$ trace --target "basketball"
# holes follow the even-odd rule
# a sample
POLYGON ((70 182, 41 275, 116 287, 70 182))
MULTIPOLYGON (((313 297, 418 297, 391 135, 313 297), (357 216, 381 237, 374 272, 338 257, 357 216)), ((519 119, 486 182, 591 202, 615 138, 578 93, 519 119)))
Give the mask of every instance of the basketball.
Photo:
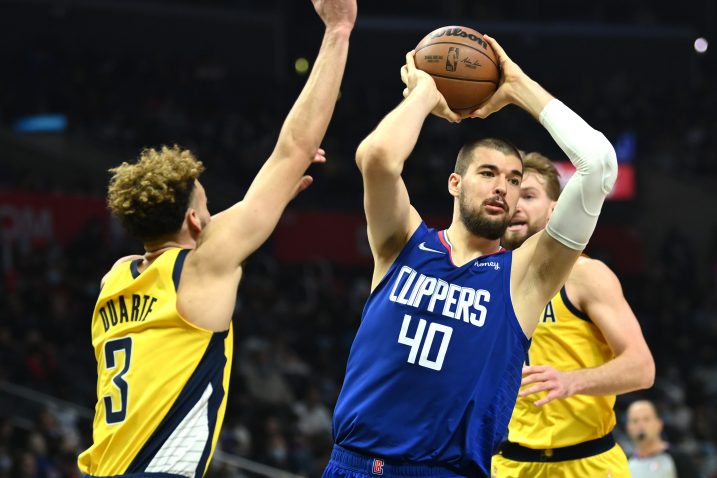
POLYGON ((470 28, 458 26, 446 26, 435 30, 424 37, 416 47, 415 58, 416 67, 428 73, 433 77, 438 89, 446 100, 449 107, 457 113, 467 113, 474 110, 494 93, 498 86, 500 76, 497 58, 492 48, 483 38, 482 34, 470 28))

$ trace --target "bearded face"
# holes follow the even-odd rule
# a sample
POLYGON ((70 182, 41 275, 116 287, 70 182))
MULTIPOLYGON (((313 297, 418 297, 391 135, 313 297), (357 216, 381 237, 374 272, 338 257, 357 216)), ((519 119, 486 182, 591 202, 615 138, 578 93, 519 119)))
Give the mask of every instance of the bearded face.
POLYGON ((506 230, 510 222, 509 208, 504 199, 499 196, 495 196, 486 200, 478 207, 470 205, 466 197, 465 191, 461 190, 459 197, 459 209, 461 220, 465 226, 472 234, 493 240, 501 238, 506 230), (499 210, 503 210, 501 214, 499 210))
POLYGON ((547 195, 544 178, 535 173, 526 173, 521 186, 520 197, 517 204, 515 213, 510 220, 509 224, 502 238, 501 243, 506 249, 513 250, 521 246, 527 239, 545 228, 555 204, 547 195))
POLYGON ((518 212, 510 221, 507 228, 502 237, 501 244, 504 247, 509 250, 514 250, 521 246, 527 239, 544 228, 544 225, 540 226, 527 222, 527 219, 523 216, 518 217, 518 212))

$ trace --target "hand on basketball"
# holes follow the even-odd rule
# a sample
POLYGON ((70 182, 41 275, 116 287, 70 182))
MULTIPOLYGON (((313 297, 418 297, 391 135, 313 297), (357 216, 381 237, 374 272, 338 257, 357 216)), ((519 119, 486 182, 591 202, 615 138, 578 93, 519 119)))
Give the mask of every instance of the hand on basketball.
POLYGON ((536 384, 519 392, 519 397, 523 397, 540 392, 547 391, 547 395, 543 398, 534 402, 534 405, 541 406, 552 401, 552 400, 566 398, 574 395, 573 390, 571 377, 569 373, 562 372, 550 366, 524 366, 522 370, 522 379, 521 386, 536 384))
POLYGON ((503 49, 496 40, 486 34, 482 36, 490 45, 496 54, 501 70, 501 77, 499 86, 492 96, 471 113, 468 117, 477 118, 485 118, 501 109, 509 104, 517 104, 520 83, 528 77, 526 75, 518 65, 511 60, 503 49))
MULTIPOLYGON (((309 175, 304 175, 299 181, 296 186, 293 194, 292 199, 296 198, 299 194, 308 188, 313 182, 313 177, 309 175)), ((316 152, 311 162, 313 164, 322 163, 326 163, 325 151, 319 147, 316 152)))
POLYGON ((349 30, 353 29, 357 14, 357 4, 356 0, 312 0, 315 9, 328 29, 346 28, 349 30))
POLYGON ((408 97, 411 93, 422 85, 424 90, 431 94, 436 103, 431 113, 452 122, 458 123, 462 119, 460 115, 456 113, 449 108, 443 95, 439 92, 433 79, 429 74, 416 68, 414 56, 416 52, 412 50, 406 54, 406 63, 401 69, 401 78, 406 87, 403 91, 404 98, 408 97))

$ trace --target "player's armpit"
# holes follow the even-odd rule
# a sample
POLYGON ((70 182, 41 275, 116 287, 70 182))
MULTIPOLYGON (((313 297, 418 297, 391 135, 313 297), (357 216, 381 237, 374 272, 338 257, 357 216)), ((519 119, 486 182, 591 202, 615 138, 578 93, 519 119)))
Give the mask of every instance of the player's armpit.
POLYGON ((582 252, 572 249, 557 241, 543 230, 529 238, 517 249, 513 253, 513 263, 511 271, 511 294, 515 311, 522 329, 529 338, 537 326, 541 311, 550 300, 560 289, 567 279, 573 266, 582 252))

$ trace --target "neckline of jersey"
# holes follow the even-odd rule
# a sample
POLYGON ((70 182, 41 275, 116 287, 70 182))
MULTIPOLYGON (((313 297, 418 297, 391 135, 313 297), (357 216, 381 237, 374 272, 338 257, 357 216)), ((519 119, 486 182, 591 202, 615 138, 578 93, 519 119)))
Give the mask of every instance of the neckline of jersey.
POLYGON ((450 262, 455 268, 459 268, 464 267, 469 264, 473 263, 487 257, 501 253, 507 251, 506 249, 499 245, 498 250, 492 253, 484 254, 470 260, 462 266, 457 265, 453 259, 452 254, 452 245, 447 234, 447 230, 445 229, 437 232, 439 241, 448 252, 448 257, 450 262))
POLYGON ((156 263, 156 261, 160 259, 165 253, 175 249, 180 249, 178 248, 169 248, 160 254, 149 264, 145 270, 140 272, 138 269, 138 265, 144 260, 144 257, 136 259, 130 262, 130 271, 133 279, 137 279, 141 274, 145 272, 156 263))

